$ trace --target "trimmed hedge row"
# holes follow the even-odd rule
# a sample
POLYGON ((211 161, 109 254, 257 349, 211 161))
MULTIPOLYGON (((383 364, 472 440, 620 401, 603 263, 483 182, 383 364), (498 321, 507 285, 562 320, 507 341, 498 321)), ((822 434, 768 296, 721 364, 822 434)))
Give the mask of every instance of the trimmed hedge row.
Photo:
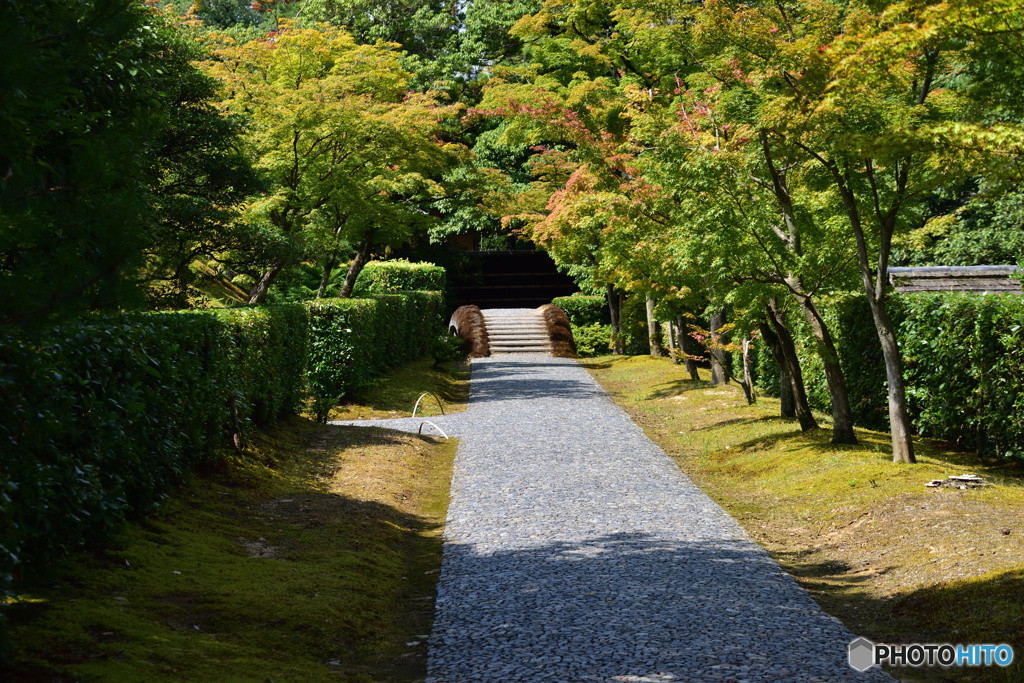
POLYGON ((570 296, 553 298, 551 303, 562 309, 574 327, 583 327, 595 324, 610 325, 610 313, 608 309, 607 299, 603 296, 597 295, 588 295, 577 293, 570 296))
POLYGON ((310 320, 310 349, 308 377, 311 393, 321 397, 340 397, 358 390, 368 385, 371 377, 408 360, 427 354, 431 350, 442 327, 443 296, 439 291, 425 292, 404 292, 399 295, 377 295, 367 299, 334 299, 309 302, 310 320))
POLYGON ((438 292, 412 292, 402 294, 210 312, 182 312, 97 316, 60 327, 32 339, 0 335, 0 583, 2 593, 17 565, 43 564, 111 533, 131 514, 146 513, 194 468, 250 429, 296 411, 308 385, 317 396, 340 396, 366 386, 372 375, 432 350, 441 328, 442 295, 438 292))
MULTIPOLYGON (((887 304, 904 360, 912 422, 922 436, 950 441, 987 456, 1024 460, 1024 297, 1014 295, 924 293, 894 296, 887 304)), ((888 430, 887 382, 880 346, 866 299, 862 295, 834 299, 823 306, 823 313, 835 337, 857 425, 874 429, 888 430)), ((807 330, 801 330, 799 351, 811 407, 827 412, 830 407, 824 372, 807 330)), ((778 378, 769 354, 761 355, 763 389, 771 391, 778 378)))
POLYGON ((8 575, 21 558, 44 563, 115 529, 129 512, 144 512, 162 497, 162 491, 181 481, 191 467, 206 458, 230 436, 293 411, 301 398, 304 366, 307 317, 301 305, 211 313, 186 312, 100 316, 65 325, 30 341, 0 336, 0 439, 4 452, 0 469, 0 565, 8 575))
POLYGON ((388 294, 411 291, 429 291, 444 292, 446 287, 446 269, 427 262, 412 263, 403 259, 387 261, 369 261, 360 272, 353 289, 354 297, 361 297, 374 294, 388 294))

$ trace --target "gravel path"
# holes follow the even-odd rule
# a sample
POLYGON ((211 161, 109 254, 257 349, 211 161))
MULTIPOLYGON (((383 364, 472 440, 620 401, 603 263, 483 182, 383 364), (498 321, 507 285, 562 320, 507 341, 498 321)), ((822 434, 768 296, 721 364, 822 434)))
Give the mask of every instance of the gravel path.
MULTIPOLYGON (((445 553, 428 658, 429 683, 573 681, 810 681, 893 680, 877 669, 859 675, 846 664, 846 645, 855 637, 837 620, 826 614, 742 529, 737 522, 694 485, 575 361, 528 354, 474 360, 469 412, 430 420, 460 440, 445 534, 445 553)), ((422 419, 373 421, 375 425, 415 431, 422 419)))

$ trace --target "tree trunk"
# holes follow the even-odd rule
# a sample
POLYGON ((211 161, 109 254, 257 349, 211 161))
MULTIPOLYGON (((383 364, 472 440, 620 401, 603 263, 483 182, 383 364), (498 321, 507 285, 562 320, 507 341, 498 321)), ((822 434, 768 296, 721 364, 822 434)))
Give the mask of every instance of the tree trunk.
POLYGON ((750 342, 745 335, 742 344, 743 377, 740 383, 747 401, 748 405, 756 403, 756 394, 752 382, 752 377, 750 371, 750 361, 749 356, 750 342))
POLYGON ((658 323, 654 316, 655 301, 649 294, 646 298, 646 312, 649 340, 650 356, 654 358, 659 358, 663 357, 662 349, 658 337, 658 323))
POLYGON ((681 317, 676 317, 676 325, 678 332, 678 345, 679 351, 684 359, 686 369, 692 381, 699 381, 698 366, 696 361, 689 356, 693 352, 692 345, 688 332, 682 322, 681 317))
POLYGON ((249 304, 261 304, 265 301, 269 288, 283 268, 283 265, 275 265, 265 272, 258 282, 254 286, 250 291, 249 304))
POLYGON ((768 300, 767 312, 769 321, 779 339, 780 350, 788 367, 796 415, 803 431, 807 431, 819 428, 808 403, 802 371, 796 349, 794 338, 785 323, 785 319, 774 297, 768 300))
POLYGON ((679 361, 679 354, 675 340, 676 336, 673 321, 670 320, 666 323, 667 327, 667 336, 669 349, 669 353, 671 360, 674 365, 678 365, 679 361))
POLYGON ((724 308, 712 313, 709 323, 710 323, 711 345, 710 355, 712 374, 712 384, 717 385, 724 384, 728 384, 728 372, 724 366, 727 361, 724 351, 717 348, 722 342, 720 331, 726 324, 724 308))
POLYGON ((854 444, 858 443, 853 430, 853 422, 848 393, 838 354, 829 330, 810 297, 806 296, 798 296, 798 301, 815 339, 818 353, 822 360, 825 372, 832 405, 833 431, 832 444, 854 444))
POLYGON ((351 297, 355 282, 358 276, 369 257, 372 244, 372 235, 367 235, 361 243, 347 273, 343 286, 338 296, 340 298, 347 298, 351 297))
POLYGON ((612 329, 613 345, 613 355, 623 355, 624 351, 623 341, 621 337, 620 316, 622 304, 622 298, 621 294, 617 294, 612 284, 606 284, 606 291, 609 308, 612 329))
POLYGON ((767 310, 768 322, 771 330, 778 341, 779 350, 782 360, 779 367, 786 366, 790 382, 789 388, 793 401, 793 407, 794 411, 803 431, 818 429, 819 426, 814 418, 808 403, 802 371, 796 351, 795 343, 782 315, 777 306, 777 302, 774 298, 769 300, 767 310))
POLYGON ((911 423, 906 398, 902 359, 892 322, 888 315, 883 302, 877 302, 869 295, 869 302, 878 336, 882 346, 884 363, 886 367, 888 386, 889 411, 893 452, 893 462, 911 464, 916 463, 912 440, 911 423))
MULTIPOLYGON (((851 173, 848 167, 844 170, 834 161, 826 161, 825 166, 831 172, 844 204, 856 241, 859 268, 882 349, 888 383, 889 412, 893 453, 893 462, 916 463, 911 434, 911 424, 906 398, 902 360, 892 323, 884 306, 886 295, 888 263, 898 212, 906 194, 911 158, 907 157, 893 167, 897 170, 894 202, 886 213, 881 209, 875 184, 873 163, 868 159, 864 162, 870 184, 878 225, 878 256, 876 272, 872 273, 867 244, 858 206, 851 181, 851 173)), ((928 91, 938 50, 927 53, 928 71, 918 102, 922 105, 928 91)))
POLYGON ((324 298, 329 280, 337 261, 337 255, 335 252, 324 265, 324 271, 316 297, 316 299, 320 299, 324 298))
POLYGON ((791 418, 796 417, 796 411, 791 372, 781 349, 779 338, 767 321, 759 320, 757 326, 762 339, 774 358, 779 370, 780 416, 784 418, 791 418))

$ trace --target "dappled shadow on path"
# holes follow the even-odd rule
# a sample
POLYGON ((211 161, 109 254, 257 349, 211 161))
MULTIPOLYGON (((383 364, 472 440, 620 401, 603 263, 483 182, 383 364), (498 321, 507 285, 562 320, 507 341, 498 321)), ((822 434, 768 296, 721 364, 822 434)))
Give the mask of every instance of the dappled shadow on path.
POLYGON ((495 552, 469 543, 446 545, 437 618, 431 642, 430 674, 447 683, 475 680, 535 681, 680 680, 803 680, 817 675, 821 680, 880 680, 877 672, 861 676, 847 666, 845 652, 852 635, 839 623, 821 612, 813 600, 758 547, 745 539, 680 539, 671 534, 613 533, 575 540, 522 539, 537 545, 495 552))
POLYGON ((549 361, 529 359, 509 360, 499 360, 487 359, 487 362, 474 362, 470 398, 471 405, 485 402, 542 399, 571 400, 588 400, 605 395, 604 391, 586 375, 581 379, 576 365, 570 361, 549 361))

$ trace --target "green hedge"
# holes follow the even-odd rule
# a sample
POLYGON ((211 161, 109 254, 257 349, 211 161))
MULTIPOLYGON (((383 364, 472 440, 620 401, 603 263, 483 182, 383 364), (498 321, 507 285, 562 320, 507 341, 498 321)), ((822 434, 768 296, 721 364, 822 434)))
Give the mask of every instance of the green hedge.
POLYGON ((593 323, 589 325, 580 326, 572 325, 572 331, 577 350, 577 356, 583 358, 601 356, 611 353, 610 345, 612 332, 611 326, 598 323, 593 323))
POLYGON ((446 272, 444 268, 428 262, 411 263, 403 259, 386 261, 371 261, 366 264, 358 276, 353 291, 353 297, 362 297, 374 294, 387 294, 411 291, 431 291, 444 292, 446 287, 446 272))
POLYGON ((578 293, 570 296, 553 298, 552 304, 561 308, 566 314, 573 326, 578 327, 589 326, 595 324, 610 325, 610 315, 606 298, 602 296, 588 295, 578 293))
POLYGON ((442 328, 440 292, 411 292, 402 294, 210 312, 182 312, 96 316, 26 339, 9 332, 0 337, 0 436, 4 455, 0 462, 0 591, 9 584, 16 565, 44 564, 114 531, 128 516, 149 511, 169 487, 184 481, 190 469, 231 444, 232 437, 296 411, 305 396, 306 382, 318 396, 340 396, 368 385, 371 375, 431 351, 442 328))
POLYGON ((314 395, 322 397, 340 397, 367 386, 372 376, 408 360, 427 354, 443 329, 441 317, 443 298, 440 291, 406 292, 400 295, 377 295, 367 299, 326 299, 309 302, 310 328, 309 386, 314 395))
MULTIPOLYGON (((1011 295, 924 293, 893 296, 887 304, 904 360, 909 406, 913 423, 921 435, 953 442, 988 456, 1024 460, 1024 297, 1011 295)), ((880 430, 889 429, 887 384, 880 346, 867 301, 863 296, 842 296, 822 303, 823 314, 835 338, 857 425, 880 430)), ((824 372, 807 329, 798 325, 798 347, 810 404, 819 411, 831 410, 824 372)), ((777 380, 777 373, 769 353, 760 358, 765 391, 778 391, 769 385, 777 380)))
POLYGON ((116 529, 129 513, 145 512, 195 464, 208 457, 234 433, 293 411, 301 397, 307 318, 301 305, 214 313, 163 313, 104 316, 62 326, 30 341, 10 336, 0 337, 0 435, 5 453, 0 469, 0 564, 7 575, 20 560, 46 562, 116 529))

